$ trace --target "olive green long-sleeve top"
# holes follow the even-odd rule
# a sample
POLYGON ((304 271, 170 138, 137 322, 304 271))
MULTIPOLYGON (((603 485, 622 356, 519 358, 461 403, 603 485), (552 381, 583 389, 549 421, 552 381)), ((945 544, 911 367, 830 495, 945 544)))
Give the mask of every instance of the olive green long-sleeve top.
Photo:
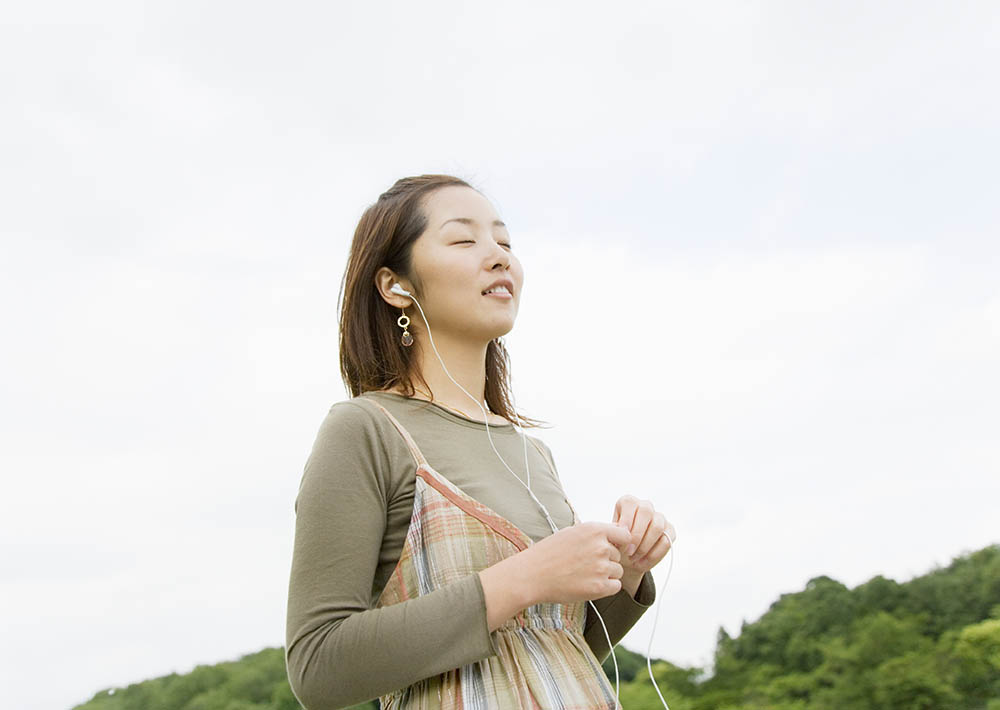
MULTIPOLYGON (((517 526, 536 542, 553 533, 540 509, 490 448, 485 425, 436 404, 386 392, 371 392, 333 404, 322 423, 305 466, 294 506, 296 521, 286 620, 286 663, 291 688, 306 710, 330 710, 363 702, 429 677, 497 654, 488 629, 485 598, 479 575, 475 573, 420 597, 382 608, 373 608, 401 554, 413 509, 416 464, 402 436, 373 402, 383 405, 410 433, 432 467, 458 487, 517 526)), ((549 446, 531 436, 545 452, 545 457, 529 442, 527 447, 532 489, 561 529, 574 523, 549 446)), ((595 601, 613 644, 617 644, 655 600, 652 575, 645 574, 634 597, 625 590, 595 601)), ((524 481, 524 442, 512 425, 490 425, 489 432, 500 454, 524 481)), ((584 637, 600 662, 610 654, 603 628, 588 603, 584 637)))

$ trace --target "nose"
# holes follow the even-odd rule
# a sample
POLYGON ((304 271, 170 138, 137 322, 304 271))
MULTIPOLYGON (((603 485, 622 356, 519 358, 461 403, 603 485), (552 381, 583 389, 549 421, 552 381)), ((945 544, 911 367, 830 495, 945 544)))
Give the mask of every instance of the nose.
POLYGON ((494 250, 497 252, 495 258, 496 260, 491 268, 495 269, 498 265, 504 269, 510 268, 511 256, 509 252, 497 242, 494 240, 494 250))

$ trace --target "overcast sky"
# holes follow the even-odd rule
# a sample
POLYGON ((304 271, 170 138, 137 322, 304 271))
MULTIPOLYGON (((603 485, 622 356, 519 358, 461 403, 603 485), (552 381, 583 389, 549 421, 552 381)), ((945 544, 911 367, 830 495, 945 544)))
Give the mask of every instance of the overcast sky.
MULTIPOLYGON (((2 681, 9 708, 65 710, 98 691, 282 645, 297 487, 318 426, 332 403, 347 397, 337 371, 337 293, 353 229, 364 208, 399 177, 429 172, 456 173, 483 190, 508 224, 527 276, 517 325, 508 337, 518 406, 554 426, 535 433, 550 444, 568 494, 583 519, 610 520, 615 500, 626 492, 651 500, 675 524, 679 536, 671 579, 663 588, 669 558, 653 571, 663 602, 652 653, 680 664, 708 665, 720 625, 732 633, 818 574, 855 586, 879 574, 903 581, 999 540, 1000 432, 1000 198, 999 7, 994 3, 493 3, 101 3, 39 3, 7 6, 0 32, 0 208, 3 347, 0 351, 2 681)), ((623 641, 644 654, 652 631, 652 609, 623 641)))

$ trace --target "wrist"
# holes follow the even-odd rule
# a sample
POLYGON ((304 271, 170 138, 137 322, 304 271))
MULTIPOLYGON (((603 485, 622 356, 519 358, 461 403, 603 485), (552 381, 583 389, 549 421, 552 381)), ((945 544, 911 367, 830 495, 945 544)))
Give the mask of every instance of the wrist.
POLYGON ((631 597, 635 598, 637 592, 642 580, 644 573, 642 572, 625 572, 621 579, 622 585, 622 589, 628 592, 631 597))
POLYGON ((517 601, 520 610, 542 602, 543 598, 538 584, 539 576, 533 572, 528 555, 529 549, 507 558, 496 566, 508 579, 512 595, 517 601))
POLYGON ((487 623, 489 631, 493 631, 525 608, 537 602, 534 587, 531 581, 531 575, 526 572, 523 560, 518 559, 519 555, 515 555, 480 571, 479 575, 486 603, 487 623))

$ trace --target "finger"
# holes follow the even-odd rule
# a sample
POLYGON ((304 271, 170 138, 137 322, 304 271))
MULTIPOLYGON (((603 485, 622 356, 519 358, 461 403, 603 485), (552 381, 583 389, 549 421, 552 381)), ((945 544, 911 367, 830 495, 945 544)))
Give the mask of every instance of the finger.
MULTIPOLYGON (((632 535, 632 541, 626 550, 624 554, 631 556, 636 554, 639 550, 641 543, 646 539, 648 530, 654 511, 651 502, 642 500, 636 510, 633 524, 631 529, 632 535)), ((651 540, 647 548, 652 546, 651 540)))
POLYGON ((625 549, 631 542, 631 538, 632 538, 630 526, 623 520, 620 520, 615 524, 618 529, 625 531, 627 533, 627 537, 623 543, 617 543, 619 548, 622 553, 625 549))
POLYGON ((608 576, 612 578, 619 579, 623 576, 624 572, 624 568, 619 563, 615 562, 608 562, 608 576))
POLYGON ((608 541, 613 545, 620 548, 624 547, 631 541, 631 534, 629 530, 617 524, 604 524, 604 531, 608 541))
POLYGON ((608 546, 609 555, 609 559, 610 559, 616 562, 620 562, 622 556, 621 552, 619 548, 613 545, 608 546))
POLYGON ((629 532, 629 539, 619 544, 623 553, 627 554, 626 549, 633 542, 631 533, 632 531, 632 525, 635 521, 635 513, 637 505, 639 499, 634 496, 629 495, 625 495, 618 499, 618 503, 616 507, 618 511, 618 517, 617 524, 623 529, 629 532))
MULTIPOLYGON (((637 499, 629 494, 625 494, 617 500, 615 506, 612 518, 612 523, 618 523, 627 513, 626 508, 628 508, 630 503, 636 503, 637 499)), ((630 524, 631 517, 628 517, 627 519, 630 524)))
POLYGON ((628 530, 632 530, 636 510, 638 505, 638 499, 630 495, 625 495, 620 498, 616 504, 616 517, 614 522, 628 530))
MULTIPOLYGON (((646 555, 662 535, 665 525, 665 519, 662 513, 654 512, 642 538, 631 555, 633 559, 638 559, 646 555)), ((642 512, 640 508, 637 518, 642 512)))
POLYGON ((669 539, 665 535, 661 535, 657 542, 649 552, 643 557, 635 560, 635 564, 653 566, 665 557, 671 546, 669 539))
POLYGON ((677 536, 675 528, 670 522, 665 520, 664 523, 664 529, 660 536, 667 541, 668 547, 676 541, 677 536))

